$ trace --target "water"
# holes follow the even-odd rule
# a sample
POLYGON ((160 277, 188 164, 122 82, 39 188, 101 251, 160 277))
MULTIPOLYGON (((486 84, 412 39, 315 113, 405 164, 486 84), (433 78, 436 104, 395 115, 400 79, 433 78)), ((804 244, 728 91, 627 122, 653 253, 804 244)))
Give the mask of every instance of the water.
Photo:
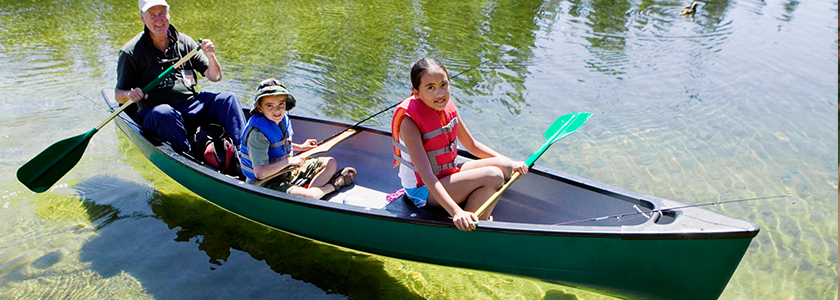
MULTIPOLYGON (((762 227, 721 297, 725 299, 834 299, 837 294, 838 145, 837 118, 837 1, 701 1, 694 16, 678 15, 688 1, 352 1, 295 2, 291 1, 205 1, 198 3, 172 0, 172 23, 189 36, 214 40, 226 76, 222 82, 199 81, 205 90, 233 91, 249 106, 256 83, 267 77, 281 78, 300 99, 294 114, 359 121, 408 95, 410 64, 427 54, 440 58, 455 77, 453 95, 470 129, 479 140, 511 157, 525 159, 542 144, 544 130, 561 114, 587 110, 595 115, 581 130, 548 149, 537 164, 635 191, 692 204, 792 193, 798 201, 778 200, 724 204, 710 209, 748 220, 762 227)), ((95 136, 80 163, 49 192, 34 195, 14 178, 17 168, 55 141, 85 132, 107 118, 98 90, 115 86, 116 50, 142 28, 135 4, 117 1, 0 0, 0 128, 0 298, 127 298, 131 299, 238 298, 448 298, 599 299, 608 297, 524 278, 396 260, 340 248, 273 230, 227 213, 177 185, 152 165, 110 124, 95 136)), ((368 123, 387 127, 391 117, 385 113, 368 123)))

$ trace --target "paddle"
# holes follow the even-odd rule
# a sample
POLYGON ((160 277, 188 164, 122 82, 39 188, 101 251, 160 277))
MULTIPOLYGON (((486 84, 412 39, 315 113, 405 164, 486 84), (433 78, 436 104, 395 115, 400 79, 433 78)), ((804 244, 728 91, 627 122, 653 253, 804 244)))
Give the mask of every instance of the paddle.
MULTIPOLYGON (((346 139, 360 132, 351 127, 328 139, 320 143, 314 148, 302 152, 295 156, 300 158, 305 159, 317 154, 326 153, 336 145, 346 139)), ((276 177, 292 170, 296 167, 290 165, 260 180, 255 181, 254 184, 261 186, 268 181, 276 177)))
MULTIPOLYGON (((129 100, 98 126, 83 134, 68 138, 55 143, 44 150, 18 169, 17 174, 17 179, 33 192, 40 193, 47 190, 77 164, 84 152, 92 136, 134 102, 129 100)), ((200 46, 198 46, 175 64, 169 67, 154 80, 142 89, 145 95, 166 78, 177 68, 198 53, 200 46)), ((203 42, 199 38, 199 43, 203 42)))
MULTIPOLYGON (((577 112, 564 115, 560 117, 549 127, 545 133, 545 143, 535 153, 530 156, 526 162, 529 168, 533 166, 535 162, 552 144, 576 131, 591 117, 591 113, 585 112, 577 112)), ((520 176, 520 172, 514 172, 510 179, 481 206, 474 214, 479 217, 487 208, 497 201, 501 194, 520 176)))

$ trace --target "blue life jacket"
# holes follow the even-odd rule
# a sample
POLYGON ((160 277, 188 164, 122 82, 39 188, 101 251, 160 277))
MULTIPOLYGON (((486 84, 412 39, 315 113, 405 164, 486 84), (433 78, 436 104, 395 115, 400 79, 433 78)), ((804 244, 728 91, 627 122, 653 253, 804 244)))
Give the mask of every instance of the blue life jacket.
POLYGON ((268 153, 270 162, 274 162, 278 160, 292 156, 291 139, 293 132, 288 115, 285 115, 281 121, 282 127, 268 119, 262 114, 258 114, 251 117, 247 123, 245 129, 242 134, 240 151, 241 167, 242 173, 248 178, 252 180, 256 180, 253 164, 248 153, 248 136, 255 127, 266 136, 270 144, 268 153))

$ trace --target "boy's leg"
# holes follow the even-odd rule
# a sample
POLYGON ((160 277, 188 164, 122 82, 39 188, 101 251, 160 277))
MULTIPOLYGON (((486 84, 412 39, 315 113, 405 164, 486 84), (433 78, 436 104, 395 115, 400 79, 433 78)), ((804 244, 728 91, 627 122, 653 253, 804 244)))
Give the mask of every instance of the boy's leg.
POLYGON ((333 191, 333 187, 330 185, 323 187, 314 187, 306 188, 298 186, 294 186, 289 189, 286 193, 297 195, 314 199, 320 199, 327 194, 333 191))
POLYGON ((327 194, 336 191, 334 187, 329 181, 334 173, 336 172, 337 164, 334 158, 330 157, 321 157, 313 159, 320 161, 318 162, 307 160, 307 164, 303 167, 308 169, 301 172, 312 173, 316 173, 312 175, 308 174, 304 176, 312 176, 310 183, 308 188, 297 186, 291 188, 288 193, 316 199, 320 199, 327 194))
POLYGON ((335 172, 337 171, 337 164, 334 158, 330 157, 321 157, 316 159, 322 159, 321 169, 312 177, 310 187, 323 187, 327 185, 335 172))

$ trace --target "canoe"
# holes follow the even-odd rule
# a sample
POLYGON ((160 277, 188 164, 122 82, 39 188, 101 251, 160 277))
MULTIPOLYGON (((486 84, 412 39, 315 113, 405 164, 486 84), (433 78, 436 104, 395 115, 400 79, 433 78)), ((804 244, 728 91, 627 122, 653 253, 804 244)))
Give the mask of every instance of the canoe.
MULTIPOLYGON (((474 232, 458 231, 443 210, 421 209, 402 198, 388 202, 385 196, 399 189, 400 183, 393 165, 390 134, 387 130, 361 125, 357 134, 334 147, 327 155, 337 158, 340 167, 351 165, 359 171, 354 184, 319 200, 296 196, 252 185, 221 173, 209 166, 178 154, 166 143, 139 128, 129 108, 114 121, 140 151, 159 169, 186 188, 227 211, 261 224, 316 240, 369 253, 420 262, 529 277, 626 299, 714 299, 720 296, 759 229, 756 224, 698 207, 690 207, 675 201, 629 191, 537 165, 502 195, 493 213, 494 221, 482 221, 474 232), (636 213, 661 209, 661 213, 636 213), (597 218, 627 214, 623 217, 597 218)), ((292 122, 298 138, 325 139, 350 127, 349 123, 319 118, 292 116, 292 122)), ((112 89, 103 89, 102 94, 111 109, 118 108, 112 89)), ((473 158, 469 153, 460 152, 459 162, 473 158)))

